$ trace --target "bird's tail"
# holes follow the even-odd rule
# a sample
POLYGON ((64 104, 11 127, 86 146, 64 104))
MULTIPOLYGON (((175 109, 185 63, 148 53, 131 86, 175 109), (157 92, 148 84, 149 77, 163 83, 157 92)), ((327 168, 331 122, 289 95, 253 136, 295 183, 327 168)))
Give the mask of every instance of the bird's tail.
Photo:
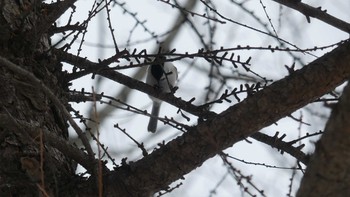
POLYGON ((153 103, 151 115, 148 126, 148 131, 153 133, 156 132, 157 128, 157 124, 160 107, 160 103, 154 102, 153 103))

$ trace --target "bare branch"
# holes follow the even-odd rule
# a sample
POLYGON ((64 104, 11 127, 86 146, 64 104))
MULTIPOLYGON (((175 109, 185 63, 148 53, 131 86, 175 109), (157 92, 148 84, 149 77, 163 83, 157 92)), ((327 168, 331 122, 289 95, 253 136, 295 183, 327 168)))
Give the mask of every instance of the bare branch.
POLYGON ((321 7, 315 8, 300 1, 290 0, 272 0, 278 3, 282 4, 288 7, 296 10, 305 15, 309 23, 310 21, 310 17, 313 17, 318 19, 328 24, 345 32, 350 33, 350 24, 333 16, 329 14, 328 14, 326 10, 322 10, 321 7))
MULTIPOLYGON (((122 166, 120 170, 123 171, 131 168, 134 176, 125 177, 125 183, 134 191, 141 194, 158 191, 167 186, 172 182, 181 178, 186 174, 198 167, 206 160, 212 157, 221 151, 255 133, 259 130, 271 124, 284 117, 330 91, 340 84, 347 80, 350 75, 350 42, 346 42, 331 52, 318 59, 301 69, 294 72, 285 78, 278 81, 249 97, 243 101, 229 108, 213 119, 199 123, 188 132, 177 138, 140 160, 127 166, 122 166)), ((111 174, 113 176, 121 176, 116 172, 111 174)))
POLYGON ((50 4, 46 4, 45 9, 46 7, 47 11, 48 15, 44 16, 41 17, 37 22, 37 27, 39 27, 41 28, 38 28, 38 32, 34 32, 32 33, 37 33, 40 35, 48 31, 48 30, 54 22, 72 6, 74 5, 74 3, 78 0, 67 0, 63 1, 59 1, 55 3, 50 4))
POLYGON ((250 136, 251 137, 256 140, 264 143, 276 148, 282 152, 286 152, 291 155, 299 161, 306 165, 309 163, 309 155, 307 155, 301 151, 298 147, 293 147, 291 143, 285 142, 278 138, 269 136, 265 134, 258 132, 250 136))
POLYGON ((199 116, 205 117, 214 116, 215 114, 214 112, 210 112, 203 108, 199 108, 189 102, 185 101, 180 98, 176 98, 173 94, 161 93, 155 89, 151 86, 115 71, 105 66, 102 60, 101 64, 92 62, 84 58, 80 57, 55 49, 54 51, 56 55, 57 55, 64 61, 71 64, 79 66, 80 69, 95 68, 94 72, 109 79, 114 81, 125 85, 132 89, 136 89, 147 94, 155 97, 165 101, 190 113, 199 116))

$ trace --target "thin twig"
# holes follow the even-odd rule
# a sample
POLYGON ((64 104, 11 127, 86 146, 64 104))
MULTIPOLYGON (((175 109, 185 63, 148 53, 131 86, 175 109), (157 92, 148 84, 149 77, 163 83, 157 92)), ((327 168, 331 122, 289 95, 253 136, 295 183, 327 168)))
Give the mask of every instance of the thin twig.
MULTIPOLYGON (((97 142, 98 152, 98 174, 97 172, 98 178, 98 196, 101 197, 103 196, 103 176, 102 169, 101 152, 101 145, 98 143, 97 142)), ((94 100, 93 104, 94 120, 95 120, 98 122, 94 125, 96 125, 97 141, 98 142, 100 142, 100 138, 99 123, 99 117, 97 111, 96 98, 95 94, 94 87, 92 87, 92 92, 93 102, 94 100)))
POLYGON ((107 2, 107 0, 103 1, 105 2, 105 6, 107 15, 107 18, 108 24, 112 38, 113 42, 116 52, 117 55, 119 53, 119 49, 117 44, 116 39, 114 35, 114 29, 113 29, 110 15, 110 11, 111 11, 108 6, 112 1, 107 2))
POLYGON ((250 136, 251 137, 256 140, 262 142, 280 150, 284 152, 286 152, 301 162, 305 165, 307 165, 309 162, 309 155, 307 155, 299 149, 296 147, 291 146, 291 144, 287 142, 285 142, 281 139, 274 137, 269 136, 260 132, 257 132, 250 136))
POLYGON ((188 13, 192 16, 196 16, 204 18, 210 20, 223 24, 227 23, 226 22, 218 19, 217 18, 213 18, 208 16, 205 14, 199 14, 195 12, 188 10, 178 5, 174 4, 173 4, 170 2, 166 0, 157 0, 160 1, 169 5, 178 9, 182 11, 184 11, 188 13))

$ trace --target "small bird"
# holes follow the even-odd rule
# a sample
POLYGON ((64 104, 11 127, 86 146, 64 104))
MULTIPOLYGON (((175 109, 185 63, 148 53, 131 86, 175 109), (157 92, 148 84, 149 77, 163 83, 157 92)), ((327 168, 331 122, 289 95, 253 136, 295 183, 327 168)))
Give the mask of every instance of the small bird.
MULTIPOLYGON (((161 57, 156 57, 152 64, 148 66, 147 72, 146 83, 160 90, 161 92, 170 93, 175 84, 178 77, 178 73, 176 67, 170 62, 166 62, 165 63, 166 59, 164 56, 159 56, 161 57)), ((156 131, 157 127, 157 118, 159 113, 160 107, 162 100, 149 96, 153 103, 151 115, 148 126, 148 131, 153 133, 156 131)))

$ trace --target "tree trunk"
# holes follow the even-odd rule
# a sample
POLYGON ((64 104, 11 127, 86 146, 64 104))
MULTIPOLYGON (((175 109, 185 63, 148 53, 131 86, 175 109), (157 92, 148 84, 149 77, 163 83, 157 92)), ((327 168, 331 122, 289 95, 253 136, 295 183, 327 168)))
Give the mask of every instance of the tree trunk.
MULTIPOLYGON (((0 196, 39 196, 40 192, 46 196, 72 196, 71 190, 74 186, 75 168, 70 159, 52 147, 44 145, 43 131, 47 130, 56 135, 67 139, 67 124, 60 111, 48 98, 42 90, 25 77, 17 74, 1 65, 0 70, 0 139, 1 148, 0 153, 0 196)), ((5 0, 0 3, 1 14, 0 19, 0 55, 32 73, 54 92, 62 101, 67 101, 64 93, 68 85, 62 82, 61 64, 51 55, 46 52, 50 47, 47 33, 39 33, 38 20, 43 12, 40 1, 22 1, 5 0)))
POLYGON ((335 197, 346 197, 350 196, 350 120, 350 86, 347 84, 339 101, 334 108, 321 138, 317 143, 315 152, 311 159, 311 163, 308 167, 297 195, 299 197, 326 197, 330 196, 335 197))

